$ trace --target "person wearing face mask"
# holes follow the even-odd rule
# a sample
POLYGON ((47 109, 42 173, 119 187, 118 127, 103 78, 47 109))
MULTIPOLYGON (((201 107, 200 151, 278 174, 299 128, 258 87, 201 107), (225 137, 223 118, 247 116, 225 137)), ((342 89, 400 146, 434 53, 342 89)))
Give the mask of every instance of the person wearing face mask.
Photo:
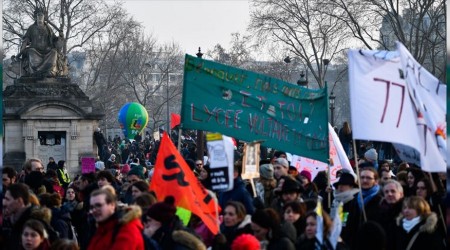
POLYGON ((429 249, 438 250, 445 249, 444 243, 445 239, 436 231, 437 225, 437 217, 435 213, 431 211, 427 202, 422 197, 412 196, 405 199, 403 203, 402 214, 397 219, 397 226, 394 237, 395 241, 395 250, 418 250, 429 249))

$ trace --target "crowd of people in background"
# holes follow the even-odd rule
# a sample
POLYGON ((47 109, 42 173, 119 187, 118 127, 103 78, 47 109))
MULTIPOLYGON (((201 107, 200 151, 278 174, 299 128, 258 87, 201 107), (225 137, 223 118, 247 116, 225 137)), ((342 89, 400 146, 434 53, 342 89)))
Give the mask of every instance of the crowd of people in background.
MULTIPOLYGON (((381 250, 446 249, 446 230, 444 200, 446 196, 446 174, 426 173, 418 167, 406 162, 392 162, 379 160, 376 148, 365 148, 363 152, 353 152, 361 160, 352 162, 355 171, 342 170, 338 172, 339 180, 332 186, 328 185, 327 173, 321 171, 313 178, 310 172, 298 170, 290 165, 286 152, 274 150, 262 155, 259 165, 260 176, 253 185, 241 178, 242 168, 242 147, 238 145, 235 149, 233 190, 215 193, 222 211, 219 218, 220 232, 214 235, 198 216, 192 214, 187 224, 178 217, 174 197, 158 197, 149 189, 159 148, 159 141, 153 139, 148 133, 133 140, 123 140, 118 136, 105 140, 98 129, 93 136, 99 148, 94 172, 70 177, 64 160, 56 162, 51 156, 46 167, 39 159, 27 159, 21 171, 8 167, 3 168, 2 216, 0 222, 2 226, 0 245, 5 249, 215 249, 312 249, 368 249, 381 250), (337 237, 332 237, 337 215, 339 216, 342 230, 337 237), (322 235, 324 240, 319 240, 318 235, 322 235)), ((194 133, 184 133, 182 139, 180 152, 195 175, 206 189, 211 189, 208 157, 197 158, 194 133)), ((347 123, 339 134, 345 150, 350 156, 351 146, 351 130, 347 123)))

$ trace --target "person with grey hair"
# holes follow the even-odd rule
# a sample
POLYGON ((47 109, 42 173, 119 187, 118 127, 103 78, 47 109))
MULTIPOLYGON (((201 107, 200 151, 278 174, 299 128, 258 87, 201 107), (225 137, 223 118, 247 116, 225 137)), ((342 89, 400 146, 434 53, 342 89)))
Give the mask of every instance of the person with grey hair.
POLYGON ((386 249, 393 249, 393 243, 396 241, 393 237, 396 225, 396 219, 400 214, 402 210, 402 206, 404 198, 404 194, 402 185, 398 181, 390 179, 384 182, 382 188, 383 198, 380 204, 380 216, 378 222, 386 232, 388 248, 386 249))

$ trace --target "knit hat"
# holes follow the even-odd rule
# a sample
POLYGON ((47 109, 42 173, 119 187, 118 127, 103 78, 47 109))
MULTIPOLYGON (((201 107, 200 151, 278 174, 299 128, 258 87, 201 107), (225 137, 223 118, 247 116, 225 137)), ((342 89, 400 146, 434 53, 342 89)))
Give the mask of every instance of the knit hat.
POLYGON ((149 208, 147 212, 147 216, 151 217, 153 219, 162 223, 163 224, 167 222, 170 222, 174 217, 176 212, 175 201, 174 197, 172 196, 166 196, 163 202, 160 202, 156 203, 149 208))
POLYGON ((343 172, 340 177, 338 181, 333 184, 333 186, 337 188, 339 184, 340 185, 349 185, 353 187, 356 187, 355 179, 353 175, 349 173, 343 172))
POLYGON ((304 170, 300 172, 300 176, 302 176, 306 178, 306 180, 307 178, 310 183, 312 178, 311 172, 307 171, 308 170, 304 170))
POLYGON ((274 162, 273 166, 274 165, 280 165, 286 168, 289 168, 289 162, 284 158, 277 158, 274 162))
POLYGON ((274 177, 274 172, 273 165, 271 164, 264 164, 260 166, 260 176, 266 179, 273 179, 274 177))
POLYGON ((280 191, 275 192, 280 195, 284 193, 290 193, 294 192, 299 193, 304 193, 304 187, 298 182, 297 181, 292 179, 293 178, 284 178, 284 182, 280 191))
POLYGON ((123 174, 127 174, 129 173, 131 169, 129 165, 128 164, 124 164, 122 167, 121 172, 123 174))
POLYGON ((139 177, 140 179, 144 179, 145 178, 143 172, 144 171, 142 171, 138 168, 134 168, 132 169, 128 172, 128 176, 133 175, 135 175, 139 177))
POLYGON ((372 148, 368 150, 364 153, 364 157, 368 160, 373 161, 377 161, 378 159, 378 155, 375 149, 373 148, 372 148))
POLYGON ((249 250, 260 249, 260 243, 258 239, 254 236, 250 234, 241 234, 240 236, 236 237, 233 241, 231 245, 231 250, 249 250))

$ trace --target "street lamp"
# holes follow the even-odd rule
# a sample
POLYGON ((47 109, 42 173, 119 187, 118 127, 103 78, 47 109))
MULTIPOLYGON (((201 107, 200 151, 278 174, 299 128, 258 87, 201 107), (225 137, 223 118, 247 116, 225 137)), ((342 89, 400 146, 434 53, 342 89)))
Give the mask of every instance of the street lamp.
POLYGON ((170 119, 169 102, 169 69, 167 66, 166 75, 166 99, 167 97, 166 107, 167 111, 166 116, 167 127, 167 132, 169 136, 170 137, 171 137, 170 126, 170 119))
MULTIPOLYGON (((308 84, 307 74, 305 78, 305 74, 303 70, 301 71, 300 72, 300 78, 297 82, 297 85, 302 86, 307 86, 308 84)), ((288 55, 287 57, 285 57, 283 61, 287 64, 291 63, 292 60, 291 59, 288 55)))
POLYGON ((335 97, 333 90, 330 94, 329 99, 329 108, 331 112, 331 122, 330 122, 332 127, 334 127, 334 115, 335 105, 335 101, 336 95, 335 97))
MULTIPOLYGON (((196 141, 197 147, 197 159, 202 160, 203 162, 204 150, 203 133, 203 131, 201 130, 197 130, 197 137, 196 141)), ((198 54, 197 52, 196 55, 198 58, 202 58, 203 54, 202 52, 201 54, 201 49, 199 46, 198 50, 198 54)))
POLYGON ((301 71, 300 74, 300 78, 297 82, 297 85, 302 86, 306 86, 308 85, 308 81, 306 77, 305 78, 305 74, 304 71, 301 71))

